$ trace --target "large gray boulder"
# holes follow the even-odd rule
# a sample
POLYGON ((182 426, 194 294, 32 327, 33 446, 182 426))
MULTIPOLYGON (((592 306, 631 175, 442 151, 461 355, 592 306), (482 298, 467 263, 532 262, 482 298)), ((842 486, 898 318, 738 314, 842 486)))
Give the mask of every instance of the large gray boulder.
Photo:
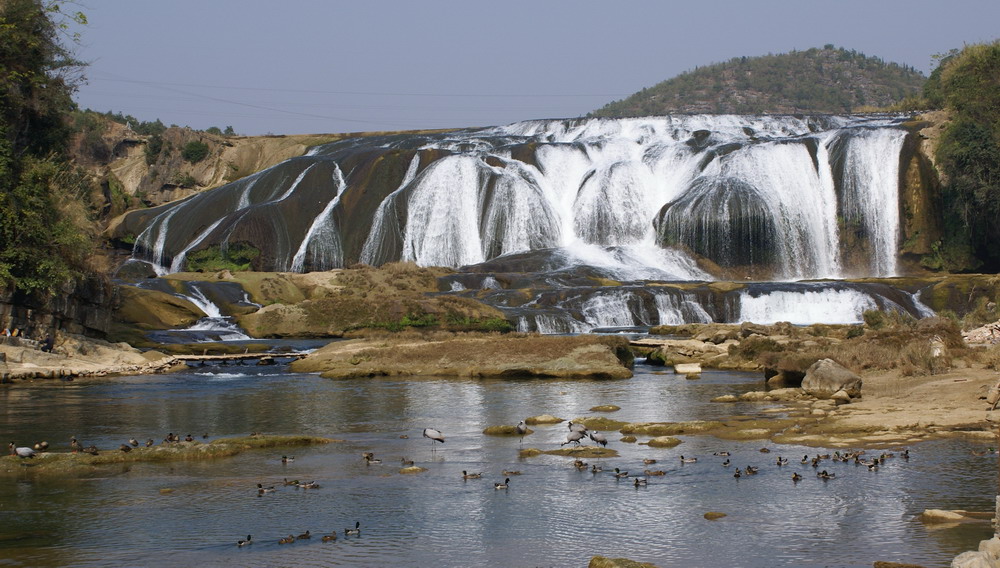
POLYGON ((801 388, 808 394, 820 398, 829 398, 842 389, 853 399, 861 396, 862 381, 859 376, 831 359, 823 359, 816 362, 808 368, 802 382, 801 388))

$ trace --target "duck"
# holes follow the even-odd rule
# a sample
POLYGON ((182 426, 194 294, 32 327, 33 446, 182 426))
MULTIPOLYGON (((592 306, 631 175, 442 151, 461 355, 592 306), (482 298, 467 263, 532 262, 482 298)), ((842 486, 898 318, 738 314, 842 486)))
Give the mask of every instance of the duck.
POLYGON ((801 480, 802 476, 796 472, 793 472, 791 478, 793 482, 797 482, 801 480))
POLYGON ((636 477, 633 484, 635 487, 644 486, 648 485, 648 481, 646 478, 642 478, 636 477))
POLYGON ((908 460, 910 456, 909 455, 909 450, 907 449, 905 449, 901 452, 900 457, 901 457, 905 460, 908 460))
POLYGON ((414 460, 406 458, 407 457, 402 457, 400 461, 403 466, 413 466, 414 464, 414 460))
POLYGON ((662 470, 651 470, 647 469, 643 471, 646 476, 664 476, 666 472, 662 470))
POLYGON ((186 435, 185 440, 187 442, 193 442, 194 440, 193 436, 191 434, 187 434, 189 435, 186 435))
POLYGON ((36 453, 34 449, 27 447, 17 447, 15 443, 12 441, 9 445, 10 455, 15 455, 20 458, 34 458, 36 453))
POLYGON ((284 538, 279 539, 278 543, 281 544, 287 544, 294 543, 295 539, 294 535, 289 535, 286 537, 282 537, 284 538))
POLYGON ((264 487, 261 483, 257 484, 258 491, 258 495, 262 495, 268 493, 276 491, 275 487, 273 486, 264 487))
POLYGON ((82 451, 83 447, 81 443, 74 437, 70 440, 70 447, 73 453, 77 453, 78 451, 82 451))
POLYGON ((320 488, 320 485, 314 481, 304 482, 297 483, 296 487, 303 489, 316 489, 320 488))
POLYGON ((603 467, 599 466, 595 464, 592 464, 591 468, 591 472, 594 474, 598 473, 603 471, 603 467))
POLYGON ((47 441, 42 441, 38 442, 33 445, 33 449, 37 451, 41 451, 43 452, 48 450, 49 444, 47 441))
POLYGON ((680 459, 681 463, 696 463, 697 461, 697 457, 691 458, 686 458, 682 455, 681 454, 680 459))
POLYGON ((360 522, 356 520, 355 528, 351 529, 346 527, 344 530, 345 535, 361 535, 360 526, 360 522))
POLYGON ((145 444, 146 447, 150 447, 154 445, 155 442, 154 441, 152 438, 148 438, 145 444))
POLYGON ((628 472, 626 471, 622 472, 617 466, 614 470, 614 474, 613 475, 618 479, 620 479, 628 477, 628 472))
POLYGON ((241 539, 237 541, 237 546, 241 547, 245 546, 250 545, 253 543, 252 538, 252 536, 248 534, 246 538, 247 539, 241 539))
POLYGON ((132 446, 128 445, 129 444, 122 443, 119 448, 122 452, 126 453, 131 451, 132 450, 132 446))
POLYGON ((289 480, 286 478, 283 479, 283 484, 286 486, 294 486, 299 484, 299 480, 289 480))
POLYGON ((573 462, 574 467, 579 470, 583 470, 587 469, 588 465, 587 463, 581 460, 578 459, 573 462))
POLYGON ((380 465, 382 462, 382 460, 377 458, 372 457, 372 458, 364 460, 366 461, 366 465, 380 465))
POLYGON ((128 443, 133 447, 138 447, 139 443, 137 439, 133 437, 128 440, 128 443))
POLYGON ((508 489, 510 480, 508 476, 503 483, 496 482, 494 485, 495 490, 504 490, 508 489))
POLYGON ((338 537, 337 536, 336 532, 334 531, 329 534, 325 535, 321 538, 322 542, 329 542, 336 541, 338 537))
POLYGON ((770 453, 771 451, 769 448, 765 447, 761 448, 760 448, 759 452, 762 453, 770 453))
POLYGON ((463 479, 479 479, 482 477, 482 473, 469 473, 465 470, 462 471, 463 477, 462 475, 463 479))
POLYGON ((804 455, 801 461, 800 462, 801 464, 805 464, 809 463, 810 459, 808 456, 809 455, 804 455))
POLYGON ((83 452, 94 456, 98 455, 99 451, 95 445, 91 445, 83 449, 83 452))
POLYGON ((742 474, 740 467, 735 470, 733 477, 738 479, 739 478, 743 475, 742 474))
POLYGON ((657 459, 647 458, 646 458, 642 460, 642 461, 644 465, 651 465, 657 463, 657 459))
POLYGON ((776 461, 776 465, 781 466, 787 465, 790 461, 786 458, 783 458, 779 456, 777 460, 776 461))
POLYGON ((288 456, 282 456, 281 459, 281 463, 288 463, 295 460, 294 456, 290 457, 288 456))
POLYGON ((831 473, 829 473, 825 470, 823 470, 816 474, 820 479, 827 480, 835 478, 835 474, 831 473))
POLYGON ((754 475, 758 473, 759 469, 760 468, 756 467, 748 465, 743 472, 747 475, 754 475))
POLYGON ((513 476, 520 475, 523 473, 519 470, 504 470, 503 469, 502 474, 506 476, 513 476))
POLYGON ((311 537, 311 532, 308 530, 303 533, 297 536, 296 539, 299 540, 310 539, 311 537))
POLYGON ((718 451, 713 453, 713 455, 723 457, 728 457, 731 455, 729 451, 718 451))
POLYGON ((730 459, 727 458, 722 464, 723 467, 728 467, 732 464, 731 463, 730 459))

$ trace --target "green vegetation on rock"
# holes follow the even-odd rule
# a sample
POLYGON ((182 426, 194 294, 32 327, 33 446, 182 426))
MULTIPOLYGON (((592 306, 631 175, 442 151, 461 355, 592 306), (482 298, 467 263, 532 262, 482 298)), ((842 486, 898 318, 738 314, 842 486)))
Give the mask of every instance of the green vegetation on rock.
POLYGON ((235 243, 223 249, 216 245, 190 253, 187 257, 186 270, 192 272, 216 272, 224 270, 237 271, 244 271, 251 270, 252 262, 260 255, 260 251, 251 245, 244 243, 235 243))
POLYGON ((925 260, 925 267, 952 270, 970 270, 983 269, 992 273, 1000 270, 1000 225, 996 222, 1000 213, 1000 41, 989 44, 969 45, 959 52, 953 51, 943 58, 925 88, 925 98, 949 111, 953 119, 946 125, 937 149, 937 161, 946 181, 942 193, 945 238, 936 244, 935 253, 925 260))

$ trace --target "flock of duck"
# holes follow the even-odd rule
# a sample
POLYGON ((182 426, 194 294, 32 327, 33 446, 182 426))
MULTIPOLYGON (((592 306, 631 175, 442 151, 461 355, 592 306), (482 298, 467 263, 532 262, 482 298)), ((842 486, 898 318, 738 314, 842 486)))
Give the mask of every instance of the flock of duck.
MULTIPOLYGON (((894 452, 883 452, 877 456, 867 457, 864 450, 845 452, 836 451, 832 454, 804 455, 799 463, 816 469, 816 477, 824 481, 835 479, 837 474, 818 467, 826 461, 837 463, 852 463, 875 472, 888 459, 898 457, 894 452)), ((609 472, 617 481, 631 479, 631 485, 637 488, 648 486, 650 478, 666 476, 667 472, 661 469, 652 470, 648 467, 657 463, 656 459, 647 458, 643 460, 642 474, 633 474, 618 467, 609 472)), ((605 448, 608 443, 607 437, 599 431, 588 429, 584 424, 569 422, 566 438, 560 445, 574 444, 578 446, 587 438, 605 448)), ((9 445, 10 454, 25 459, 34 458, 38 453, 48 451, 49 443, 42 441, 30 447, 18 446, 13 441, 9 445)), ((284 478, 281 485, 304 490, 319 489, 320 485, 314 481, 306 482, 284 478)), ((431 428, 425 428, 422 435, 431 441, 432 452, 436 450, 436 443, 445 443, 445 438, 441 431, 431 428)), ((519 470, 503 470, 504 481, 492 483, 494 490, 505 491, 511 486, 511 476, 521 475, 519 470)), ((572 466, 581 471, 588 471, 595 475, 604 472, 603 466, 575 459, 572 466)), ((70 441, 69 447, 73 453, 82 452, 97 455, 98 449, 94 446, 85 446, 74 437, 70 441)), ((736 480, 758 474, 759 467, 748 465, 742 468, 737 466, 732 475, 736 480)), ((308 530, 298 535, 290 534, 277 540, 278 544, 291 544, 297 541, 311 539, 313 534, 308 530)), ((257 483, 257 493, 259 497, 278 491, 277 486, 257 483)), ((379 465, 383 461, 372 452, 363 452, 362 457, 366 465, 379 465)), ((135 437, 118 446, 120 451, 127 452, 142 445, 135 437)), ((729 451, 713 452, 715 457, 726 458, 720 464, 725 468, 732 467, 729 451)), ((483 479, 484 473, 462 470, 462 480, 483 479)), ((361 536, 360 521, 352 528, 343 529, 344 537, 361 536)), ((679 455, 680 466, 698 463, 698 457, 679 455)), ((180 443, 181 437, 170 432, 163 440, 163 444, 180 443)), ((523 420, 515 427, 523 445, 523 438, 528 432, 523 420)), ((241 548, 255 543, 251 534, 244 539, 237 540, 237 545, 241 548)), ((324 542, 337 541, 337 530, 319 537, 324 542)), ((789 465, 790 459, 778 456, 774 463, 779 468, 789 465)), ((796 484, 804 478, 799 472, 793 472, 789 478, 796 484)), ((909 460, 909 449, 904 449, 897 455, 904 460, 909 460)), ((293 456, 283 455, 280 462, 287 464, 294 460, 293 456)), ((403 466, 412 466, 414 462, 405 457, 400 460, 403 466)), ((147 447, 154 445, 154 439, 150 438, 143 444, 147 447)), ((183 440, 190 442, 195 440, 189 433, 183 440)), ((760 448, 760 453, 771 453, 770 448, 760 448)))
MULTIPOLYGON (((24 446, 17 446, 15 442, 9 442, 9 454, 24 459, 31 459, 40 453, 49 451, 49 444, 46 440, 34 443, 32 447, 24 446)), ((72 453, 86 453, 92 455, 99 455, 100 450, 94 445, 84 446, 76 437, 72 437, 69 444, 69 448, 72 453)), ((143 445, 136 438, 132 437, 125 443, 120 444, 118 451, 129 452, 133 449, 142 445, 149 448, 155 444, 154 439, 148 438, 143 445)), ((176 443, 182 441, 179 436, 171 432, 163 440, 164 444, 176 443)), ((196 439, 189 433, 182 439, 187 442, 192 442, 196 439)), ((205 433, 202 438, 207 439, 209 434, 205 433)))

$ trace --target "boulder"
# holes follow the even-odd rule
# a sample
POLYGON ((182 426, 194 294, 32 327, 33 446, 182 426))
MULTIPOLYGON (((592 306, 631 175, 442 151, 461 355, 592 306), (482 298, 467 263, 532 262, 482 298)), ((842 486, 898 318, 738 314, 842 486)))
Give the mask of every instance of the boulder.
POLYGON ((856 398, 861 395, 862 381, 859 376, 831 359, 821 359, 809 367, 802 382, 802 388, 807 394, 820 398, 831 398, 836 391, 844 390, 849 397, 856 398))
POLYGON ((674 365, 674 372, 677 374, 682 374, 686 375, 695 374, 700 374, 702 371, 702 366, 698 363, 679 363, 674 365))

